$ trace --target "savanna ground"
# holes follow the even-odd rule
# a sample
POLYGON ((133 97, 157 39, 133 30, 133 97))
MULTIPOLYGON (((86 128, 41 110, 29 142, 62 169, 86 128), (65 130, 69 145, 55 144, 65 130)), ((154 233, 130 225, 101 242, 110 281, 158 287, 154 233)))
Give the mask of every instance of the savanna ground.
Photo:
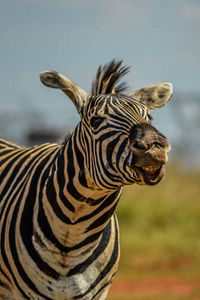
POLYGON ((149 187, 143 187, 134 185, 124 188, 122 196, 118 205, 117 212, 120 226, 121 240, 121 256, 119 268, 109 292, 107 300, 200 300, 200 195, 200 172, 194 172, 184 171, 177 167, 172 167, 168 166, 165 178, 157 186, 149 187))

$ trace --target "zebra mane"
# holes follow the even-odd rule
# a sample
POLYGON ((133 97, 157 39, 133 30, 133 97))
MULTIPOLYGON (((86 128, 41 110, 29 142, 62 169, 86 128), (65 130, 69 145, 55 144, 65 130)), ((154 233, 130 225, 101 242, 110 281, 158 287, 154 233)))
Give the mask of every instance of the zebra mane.
POLYGON ((97 71, 96 77, 92 84, 91 93, 92 96, 100 94, 120 93, 124 92, 127 88, 125 81, 121 83, 116 86, 115 86, 121 78, 123 76, 129 72, 130 67, 125 66, 121 67, 122 61, 112 60, 111 62, 103 66, 104 67, 100 66, 99 67, 97 71))

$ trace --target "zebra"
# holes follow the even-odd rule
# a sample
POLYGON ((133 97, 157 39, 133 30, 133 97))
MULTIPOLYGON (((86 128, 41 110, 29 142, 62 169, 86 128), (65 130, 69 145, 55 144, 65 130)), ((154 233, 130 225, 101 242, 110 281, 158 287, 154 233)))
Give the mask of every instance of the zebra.
POLYGON ((4 139, 0 139, 0 273, 0 299, 6 300, 39 299, 51 300, 80 299, 105 299, 118 266, 120 252, 118 223, 115 211, 123 186, 135 183, 141 185, 155 185, 163 178, 165 171, 164 166, 167 162, 170 145, 168 139, 155 128, 151 123, 150 109, 157 109, 165 105, 169 100, 172 94, 172 83, 163 82, 136 91, 129 95, 125 94, 126 84, 120 82, 121 77, 128 73, 130 67, 122 66, 122 61, 114 60, 109 63, 99 67, 89 95, 81 88, 73 82, 55 71, 46 71, 40 74, 40 79, 44 85, 62 90, 73 102, 80 116, 81 120, 68 139, 62 144, 52 144, 48 143, 30 148, 21 147, 4 139))

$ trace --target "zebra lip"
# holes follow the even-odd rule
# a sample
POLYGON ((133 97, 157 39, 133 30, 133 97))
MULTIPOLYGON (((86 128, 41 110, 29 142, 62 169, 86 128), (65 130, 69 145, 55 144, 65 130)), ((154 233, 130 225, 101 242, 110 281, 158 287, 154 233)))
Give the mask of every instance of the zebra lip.
POLYGON ((165 173, 165 169, 163 165, 158 165, 160 166, 153 166, 137 167, 133 168, 136 170, 138 177, 142 179, 142 181, 148 185, 154 185, 158 183, 163 177, 165 173))

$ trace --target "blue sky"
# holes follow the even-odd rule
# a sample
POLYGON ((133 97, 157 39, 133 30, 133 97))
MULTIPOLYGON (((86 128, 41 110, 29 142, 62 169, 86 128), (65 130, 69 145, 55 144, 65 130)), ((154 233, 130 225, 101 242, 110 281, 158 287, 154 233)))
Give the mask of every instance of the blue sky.
MULTIPOLYGON (((125 64, 131 66, 131 70, 125 79, 130 87, 129 92, 162 81, 172 82, 174 87, 174 93, 193 93, 200 94, 200 0, 103 0, 99 1, 89 0, 0 0, 0 97, 1 115, 5 109, 5 121, 9 126, 11 121, 6 117, 9 111, 16 115, 19 110, 36 112, 40 109, 42 117, 49 119, 52 123, 59 122, 59 116, 64 113, 69 121, 77 123, 78 116, 70 101, 65 102, 59 99, 67 97, 57 91, 44 87, 39 80, 39 75, 42 71, 50 69, 58 71, 74 81, 89 93, 92 81, 99 65, 109 62, 113 58, 123 59, 125 64)), ((14 121, 13 125, 17 128, 16 122, 28 122, 29 114, 24 113, 23 120, 14 121)))
POLYGON ((38 89, 39 89, 38 74, 47 69, 54 69, 63 73, 76 82, 89 92, 92 79, 95 74, 98 65, 106 63, 114 58, 124 59, 125 64, 132 66, 131 72, 126 78, 132 90, 159 81, 171 81, 176 89, 182 91, 191 91, 200 92, 200 1, 188 0, 122 0, 103 0, 99 1, 91 0, 16 0, 0 0, 0 77, 1 90, 9 95, 7 89, 17 93, 25 89, 29 90, 39 96, 38 89))

